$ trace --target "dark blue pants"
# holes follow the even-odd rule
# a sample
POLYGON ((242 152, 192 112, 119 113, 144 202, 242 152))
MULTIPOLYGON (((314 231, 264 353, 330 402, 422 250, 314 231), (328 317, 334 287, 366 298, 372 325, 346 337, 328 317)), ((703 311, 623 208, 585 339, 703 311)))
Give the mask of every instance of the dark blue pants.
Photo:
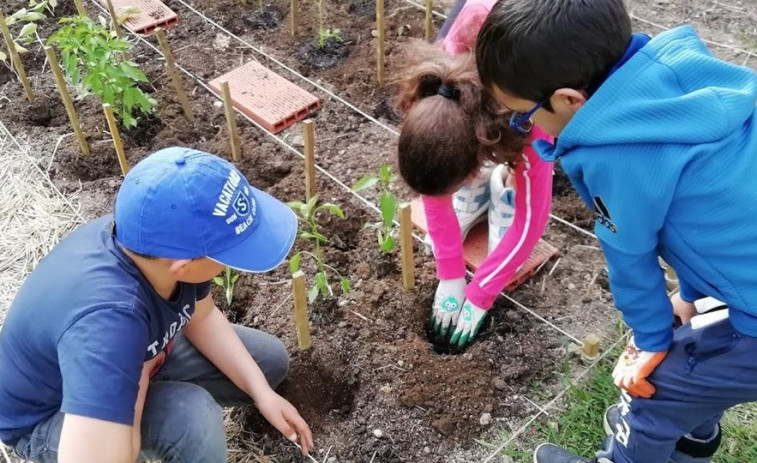
POLYGON ((627 406, 621 406, 625 428, 615 433, 611 457, 614 463, 667 463, 673 454, 677 440, 688 433, 700 440, 712 436, 724 411, 738 404, 757 401, 757 339, 738 333, 727 319, 694 331, 688 323, 676 331, 673 343, 666 358, 651 375, 650 380, 656 388, 656 393, 649 399, 625 397, 627 406))

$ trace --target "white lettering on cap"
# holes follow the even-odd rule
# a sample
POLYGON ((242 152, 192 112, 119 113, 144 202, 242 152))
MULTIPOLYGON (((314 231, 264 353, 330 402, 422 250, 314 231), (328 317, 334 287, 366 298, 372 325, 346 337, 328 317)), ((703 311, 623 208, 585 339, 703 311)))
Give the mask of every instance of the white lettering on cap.
POLYGON ((235 190, 240 185, 241 177, 234 168, 229 172, 229 175, 222 188, 218 201, 215 206, 213 213, 214 216, 225 217, 232 200, 232 196, 235 190))

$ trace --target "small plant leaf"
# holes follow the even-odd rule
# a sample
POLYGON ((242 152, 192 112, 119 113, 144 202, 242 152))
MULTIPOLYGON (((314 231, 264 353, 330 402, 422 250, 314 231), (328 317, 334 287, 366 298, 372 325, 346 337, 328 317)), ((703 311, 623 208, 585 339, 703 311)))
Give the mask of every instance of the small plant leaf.
POLYGON ((223 287, 224 285, 224 280, 220 277, 214 277, 212 281, 217 285, 223 287))
POLYGON ((296 212, 300 213, 302 209, 305 205, 305 203, 301 201, 291 201, 293 202, 288 202, 287 205, 288 206, 296 212))
POLYGON ((25 25, 24 25, 19 33, 18 37, 21 38, 27 38, 34 35, 36 33, 37 29, 37 24, 33 23, 29 23, 25 25))
POLYGON ((394 237, 388 234, 380 244, 381 251, 385 253, 389 253, 393 252, 396 246, 396 242, 394 237))
POLYGON ((8 56, 4 53, 1 50, 0 52, 0 61, 6 62, 5 61, 7 60, 8 56))
POLYGON ((240 276, 240 274, 235 274, 231 279, 231 281, 232 285, 236 283, 238 280, 240 276))
POLYGON ((300 238, 306 240, 316 240, 320 242, 320 243, 324 243, 328 241, 326 237, 318 232, 314 233, 304 231, 300 233, 300 238))
POLYGON ((309 199, 301 209, 301 214, 303 217, 310 218, 314 212, 318 199, 317 194, 309 199))
POLYGON ((322 209, 326 210, 335 215, 341 219, 345 219, 345 215, 343 211, 340 207, 335 204, 331 203, 326 203, 322 205, 317 209, 322 209))
POLYGON ((376 176, 369 175, 363 177, 354 184, 352 188, 353 192, 358 192, 368 188, 370 188, 377 184, 379 180, 376 176))
POLYGON ((341 289, 342 289, 342 293, 348 293, 350 290, 350 280, 344 277, 342 277, 340 281, 341 289))
POLYGON ((325 272, 319 272, 314 275, 315 280, 315 284, 318 288, 322 290, 322 291, 328 289, 328 281, 327 276, 325 272))
POLYGON ((319 288, 315 285, 309 289, 308 292, 308 302, 312 304, 317 298, 319 293, 319 288))
POLYGON ((392 227, 397 205, 397 198, 391 193, 386 191, 382 193, 380 198, 379 207, 381 212, 384 225, 385 228, 388 229, 392 227))
POLYGON ((379 173, 381 181, 384 185, 391 183, 392 177, 392 173, 391 166, 389 165, 382 165, 379 169, 379 173))
POLYGON ((301 253, 296 253, 290 260, 290 269, 291 273, 295 273, 300 270, 301 257, 301 253))

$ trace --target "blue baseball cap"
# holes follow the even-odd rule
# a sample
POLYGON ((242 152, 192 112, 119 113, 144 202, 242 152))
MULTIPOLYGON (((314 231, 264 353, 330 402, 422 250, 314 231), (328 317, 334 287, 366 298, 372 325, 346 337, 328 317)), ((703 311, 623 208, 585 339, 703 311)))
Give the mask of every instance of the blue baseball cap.
POLYGON ((189 259, 205 257, 239 270, 251 272, 264 272, 273 269, 283 261, 291 249, 297 233, 297 218, 288 206, 262 191, 253 188, 234 165, 216 156, 188 148, 173 147, 158 151, 142 160, 127 174, 117 195, 115 207, 116 240, 128 249, 141 254, 172 259, 189 259))

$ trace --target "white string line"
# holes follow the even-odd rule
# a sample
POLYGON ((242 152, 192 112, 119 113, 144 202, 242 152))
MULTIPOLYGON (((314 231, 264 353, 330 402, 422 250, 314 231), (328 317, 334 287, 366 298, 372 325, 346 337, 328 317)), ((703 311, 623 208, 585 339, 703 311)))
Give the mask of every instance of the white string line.
MULTIPOLYGON (((702 41, 711 45, 726 49, 728 49, 742 53, 746 53, 748 58, 756 53, 755 51, 721 43, 700 37, 702 41)), ((629 17, 664 30, 669 30, 670 28, 651 21, 640 17, 629 11, 629 17)), ((422 10, 425 11, 426 7, 412 0, 402 0, 407 3, 413 5, 422 10)), ((432 9, 432 13, 440 18, 447 19, 449 16, 432 9)))
MULTIPOLYGON (((572 386, 568 385, 544 406, 544 410, 539 412, 533 416, 485 459, 482 463, 488 463, 494 458, 506 447, 513 441, 526 431, 531 425, 536 420, 549 409, 567 393, 572 386)), ((573 380, 570 382, 577 383, 585 376, 602 360, 614 350, 616 346, 622 342, 628 337, 628 333, 625 333, 596 359, 595 361, 573 380)))
POLYGON ((276 58, 267 54, 257 47, 237 36, 196 9, 182 0, 177 1, 215 27, 249 48, 253 50, 284 69, 330 96, 332 98, 337 100, 367 119, 395 135, 399 135, 398 131, 366 113, 353 104, 327 89, 323 86, 309 79, 276 58))
POLYGON ((6 463, 12 463, 8 454, 5 448, 5 445, 1 443, 0 444, 0 450, 2 450, 2 453, 5 459, 6 463))
POLYGON ((514 299, 507 294, 503 291, 500 295, 531 315, 569 338, 581 346, 584 344, 581 340, 559 327, 554 324, 519 302, 514 299))
MULTIPOLYGON (((743 48, 729 45, 718 42, 700 37, 701 40, 706 43, 714 46, 739 52, 740 53, 747 53, 748 56, 754 53, 754 51, 745 49, 743 48)), ((642 18, 638 16, 633 13, 629 12, 629 15, 631 18, 664 30, 670 30, 670 28, 646 19, 642 18)))
MULTIPOLYGON (((503 291, 499 294, 514 303, 520 308, 559 332, 581 345, 583 345, 582 341, 548 321, 522 304, 512 298, 503 291)), ((316 169, 324 174, 338 185, 346 190, 353 196, 363 203, 379 215, 382 213, 378 207, 348 187, 325 169, 316 164, 316 169)), ((244 118, 272 138, 278 143, 302 159, 306 157, 296 149, 258 123, 235 107, 234 110, 244 118)), ((208 91, 215 98, 222 101, 220 97, 214 93, 210 87, 206 85, 203 81, 185 69, 177 63, 176 67, 208 91)), ((143 37, 132 33, 136 38, 144 43, 151 48, 157 53, 162 56, 162 52, 143 37)), ((105 9, 95 0, 89 0, 92 3, 105 13, 105 9)), ((423 241, 418 235, 413 234, 414 238, 423 245, 423 241)), ((467 273, 472 276, 472 272, 467 269, 467 273)), ((396 219, 393 224, 398 225, 396 219)))
MULTIPOLYGON (((222 31, 229 36, 253 50, 309 84, 314 86, 331 97, 342 103, 362 116, 396 136, 399 136, 399 131, 395 128, 385 124, 377 119, 369 115, 348 101, 315 82, 305 77, 276 58, 266 53, 259 48, 244 40, 225 28, 182 0, 177 0, 191 11, 202 18, 214 27, 222 31)), ((550 217, 579 231, 588 234, 596 239, 596 236, 579 227, 550 213, 550 217)), ((425 7, 416 3, 411 0, 403 0, 418 7, 425 11, 425 7)), ((442 18, 448 18, 444 14, 434 11, 434 14, 442 18)))
POLYGON ((598 240, 597 236, 595 234, 588 231, 555 215, 551 214, 550 215, 551 218, 558 222, 568 226, 585 235, 598 240))

